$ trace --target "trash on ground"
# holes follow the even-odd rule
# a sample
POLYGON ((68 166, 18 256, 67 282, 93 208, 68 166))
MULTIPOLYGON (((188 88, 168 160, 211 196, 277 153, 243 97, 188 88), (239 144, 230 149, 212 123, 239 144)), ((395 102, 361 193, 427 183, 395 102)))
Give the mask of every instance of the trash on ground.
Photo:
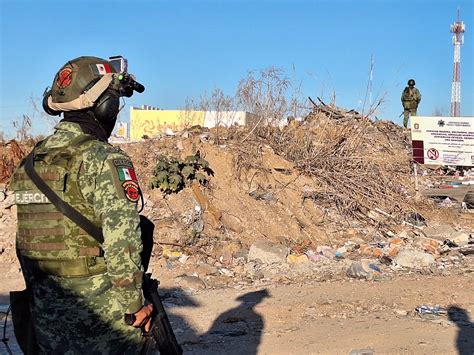
POLYGON ((448 311, 444 308, 438 306, 434 306, 423 305, 416 307, 415 311, 416 310, 419 314, 433 314, 437 315, 446 314, 447 312, 448 311))

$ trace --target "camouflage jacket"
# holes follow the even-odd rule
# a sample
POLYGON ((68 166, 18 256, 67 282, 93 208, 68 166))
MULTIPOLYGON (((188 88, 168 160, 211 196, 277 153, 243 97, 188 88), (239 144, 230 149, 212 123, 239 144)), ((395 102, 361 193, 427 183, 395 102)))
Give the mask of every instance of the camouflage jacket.
MULTIPOLYGON (((143 303, 141 288, 143 273, 140 255, 142 249, 137 204, 140 195, 138 183, 131 160, 124 152, 104 142, 91 138, 77 154, 83 155, 77 159, 80 163, 76 171, 69 172, 76 178, 66 180, 65 185, 75 180, 79 193, 74 196, 82 196, 82 199, 69 201, 72 206, 80 211, 87 211, 86 216, 101 227, 104 237, 102 246, 105 262, 105 272, 90 278, 88 282, 81 282, 81 292, 87 296, 88 289, 97 285, 118 303, 122 313, 133 313, 139 310, 143 303)), ((68 148, 71 142, 85 135, 77 123, 61 122, 56 127, 56 132, 44 140, 35 150, 46 152, 68 148)), ((47 253, 24 251, 29 258, 51 262, 54 258, 62 260, 70 259, 74 261, 74 255, 68 255, 68 250, 47 253)), ((79 239, 77 229, 65 228, 64 238, 66 246, 79 239)), ((76 289, 78 283, 77 278, 58 278, 64 287, 76 289)), ((14 176, 23 173, 21 165, 14 176)), ((23 194, 19 198, 28 199, 33 197, 23 194)), ((66 186, 64 194, 69 190, 66 186)))
POLYGON ((402 93, 401 100, 404 108, 407 109, 412 109, 417 108, 421 100, 421 95, 418 89, 414 87, 413 88, 407 87, 406 86, 402 93))

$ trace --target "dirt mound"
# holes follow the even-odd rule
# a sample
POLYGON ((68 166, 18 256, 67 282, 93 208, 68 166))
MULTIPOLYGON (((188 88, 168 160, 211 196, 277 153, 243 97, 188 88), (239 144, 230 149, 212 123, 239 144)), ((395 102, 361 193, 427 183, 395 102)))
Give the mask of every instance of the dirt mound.
POLYGON ((347 240, 357 238, 368 241, 392 237, 404 229, 411 216, 421 215, 432 222, 441 218, 431 202, 416 196, 411 170, 408 132, 390 121, 373 121, 350 113, 348 117, 335 119, 327 111, 332 108, 326 106, 326 112, 316 109, 302 122, 294 121, 284 128, 267 127, 232 127, 228 129, 197 129, 159 138, 124 145, 123 149, 132 157, 141 180, 147 203, 144 210, 158 225, 157 242, 166 245, 193 248, 203 255, 217 257, 229 243, 245 249, 258 239, 265 239, 280 243, 294 249, 311 246, 314 250, 318 245, 342 246, 347 240), (149 190, 148 185, 153 167, 159 154, 166 154, 182 158, 199 150, 215 172, 208 187, 201 190, 207 202, 203 203, 191 188, 166 197, 157 190, 149 190))
POLYGON ((15 169, 18 164, 25 155, 31 150, 33 143, 32 141, 24 142, 19 142, 16 140, 12 140, 8 141, 0 141, 0 183, 5 183, 9 180, 15 169))

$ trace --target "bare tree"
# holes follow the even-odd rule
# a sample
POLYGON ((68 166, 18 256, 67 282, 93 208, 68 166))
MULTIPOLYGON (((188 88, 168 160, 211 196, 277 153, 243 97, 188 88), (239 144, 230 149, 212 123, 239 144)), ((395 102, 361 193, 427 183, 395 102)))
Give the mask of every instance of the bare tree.
POLYGON ((29 133, 31 128, 31 120, 29 116, 25 114, 23 114, 23 118, 21 122, 17 121, 13 121, 12 124, 14 128, 16 131, 16 138, 20 141, 24 141, 31 138, 31 134, 29 133))
POLYGON ((180 114, 180 121, 182 125, 181 129, 185 128, 189 128, 194 125, 198 122, 197 116, 200 115, 196 112, 201 110, 201 108, 200 103, 196 102, 193 98, 187 97, 185 101, 185 105, 184 108, 180 114))
POLYGON ((260 118, 257 124, 261 123, 271 125, 278 125, 291 111, 291 100, 288 99, 288 90, 291 84, 287 77, 285 77, 282 70, 274 67, 270 67, 262 70, 256 74, 252 71, 248 73, 247 77, 241 80, 238 86, 237 93, 237 99, 239 104, 244 110, 254 114, 260 118))
POLYGON ((235 98, 228 96, 226 96, 220 88, 215 88, 212 93, 210 97, 205 96, 201 97, 201 101, 200 106, 202 110, 208 113, 214 120, 213 124, 216 130, 215 141, 216 144, 220 144, 220 134, 219 129, 221 126, 228 127, 234 124, 235 116, 235 98))

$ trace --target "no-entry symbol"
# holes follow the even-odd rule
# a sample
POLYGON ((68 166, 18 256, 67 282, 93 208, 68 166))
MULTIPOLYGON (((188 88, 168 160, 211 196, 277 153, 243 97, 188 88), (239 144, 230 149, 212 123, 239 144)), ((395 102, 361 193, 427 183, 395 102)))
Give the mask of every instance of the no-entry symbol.
POLYGON ((430 160, 437 160, 439 156, 439 154, 438 150, 434 148, 430 148, 427 152, 427 155, 430 160))

